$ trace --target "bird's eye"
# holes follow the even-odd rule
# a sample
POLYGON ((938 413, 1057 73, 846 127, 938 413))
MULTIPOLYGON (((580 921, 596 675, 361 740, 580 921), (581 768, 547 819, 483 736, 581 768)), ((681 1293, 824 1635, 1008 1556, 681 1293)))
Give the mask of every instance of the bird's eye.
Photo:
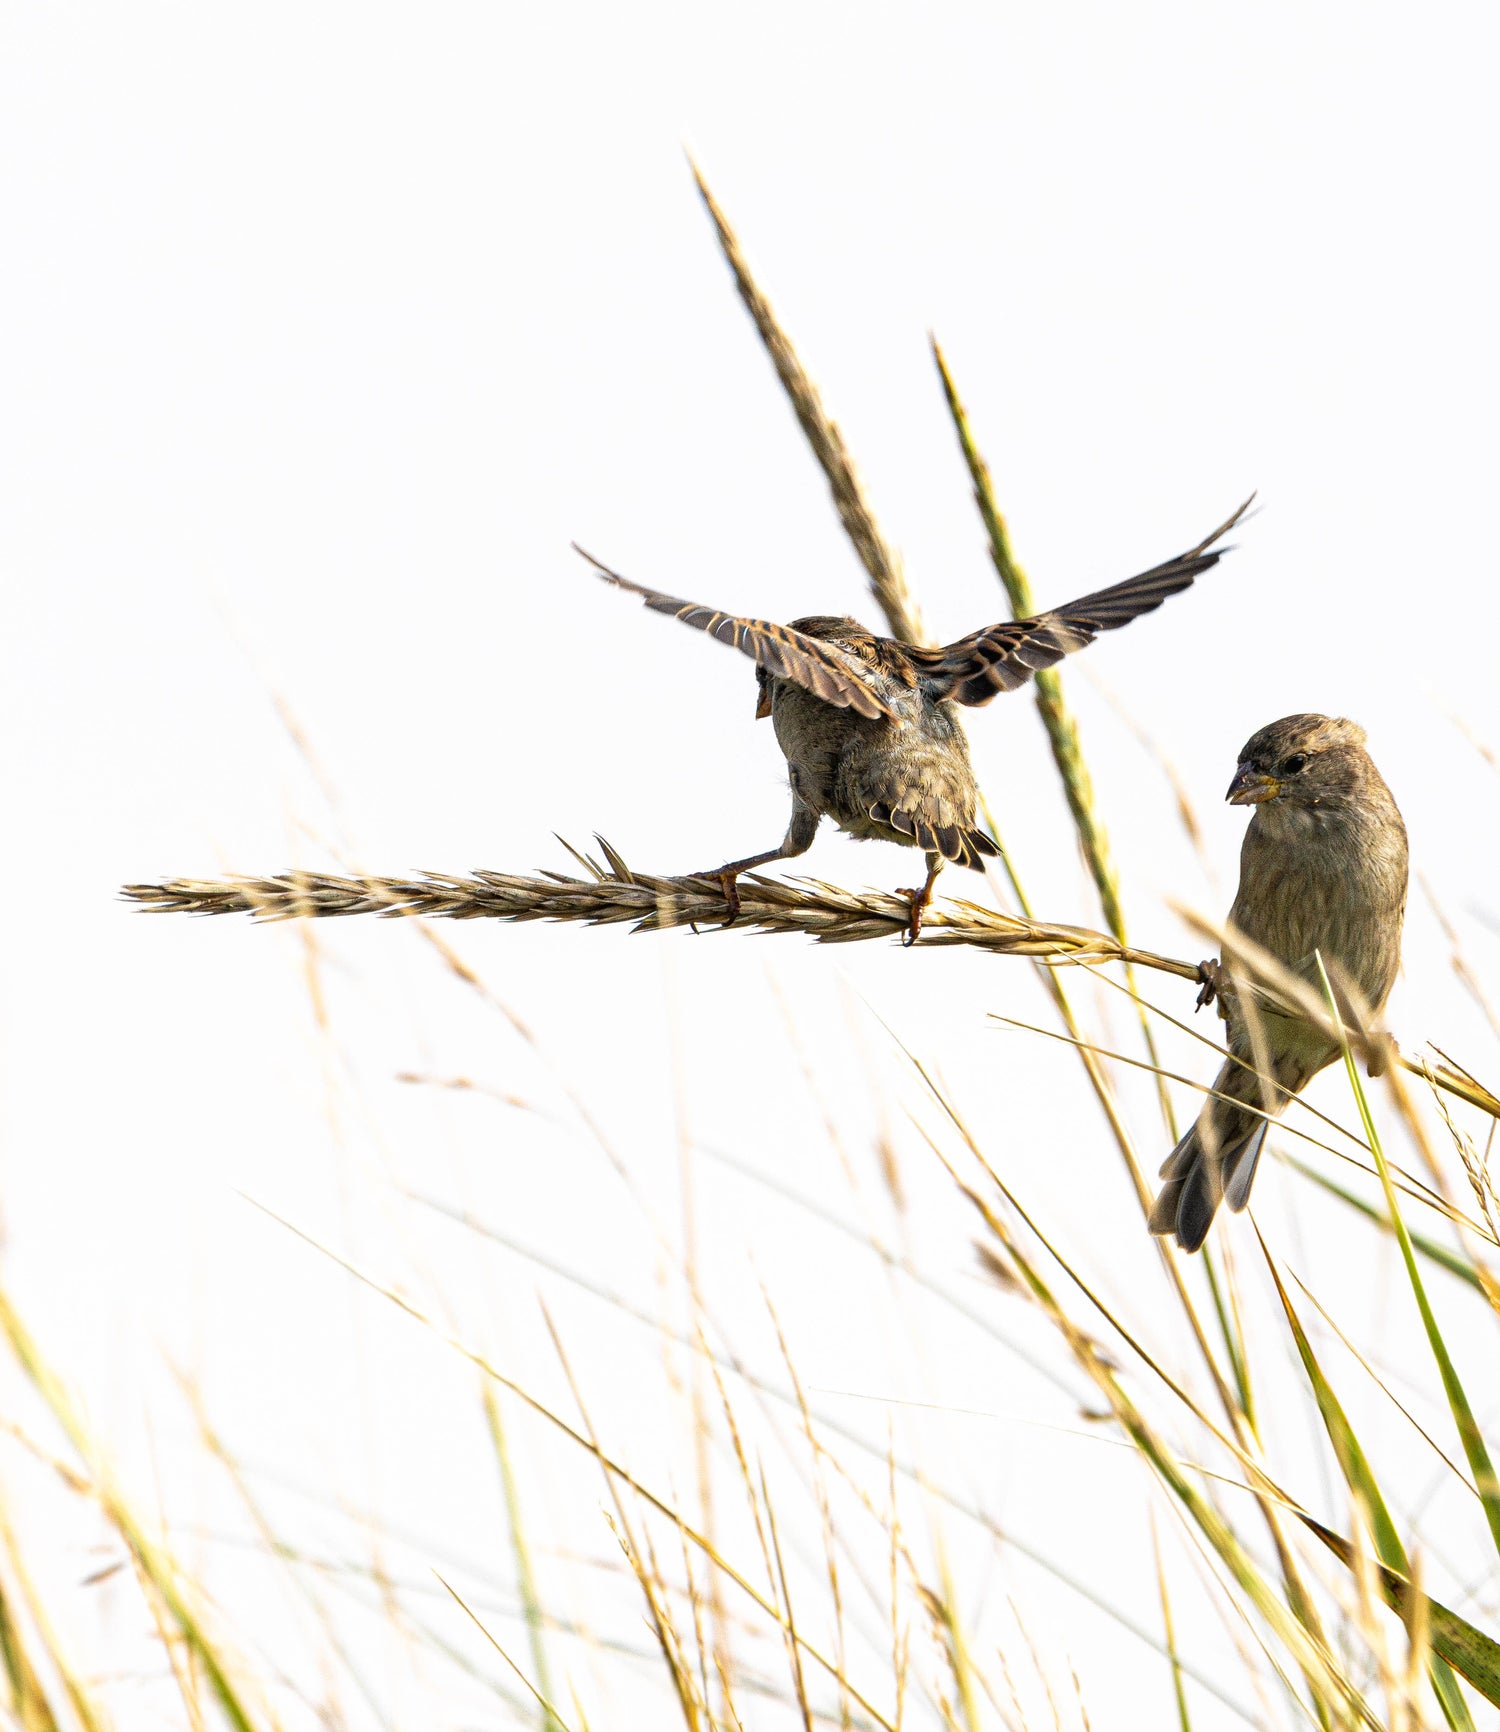
POLYGON ((1293 775, 1301 771, 1305 766, 1308 760, 1307 753, 1296 753, 1289 757, 1283 764, 1283 773, 1293 775))

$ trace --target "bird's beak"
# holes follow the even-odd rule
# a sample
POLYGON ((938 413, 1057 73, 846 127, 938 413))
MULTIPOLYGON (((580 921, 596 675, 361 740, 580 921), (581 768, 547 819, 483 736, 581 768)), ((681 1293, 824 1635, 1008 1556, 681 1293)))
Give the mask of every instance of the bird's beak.
POLYGON ((768 690, 765 684, 762 684, 759 691, 755 714, 755 720, 771 718, 772 713, 771 704, 768 690))
POLYGON ((1241 762, 1238 767, 1226 795, 1227 802, 1235 805, 1258 804, 1276 799, 1282 791, 1282 784, 1275 778, 1257 769, 1247 762, 1241 762))

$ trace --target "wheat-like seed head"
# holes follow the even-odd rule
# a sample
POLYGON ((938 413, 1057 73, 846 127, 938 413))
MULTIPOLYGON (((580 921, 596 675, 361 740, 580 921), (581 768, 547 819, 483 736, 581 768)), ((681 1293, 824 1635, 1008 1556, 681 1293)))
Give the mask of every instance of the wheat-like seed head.
MULTIPOLYGON (((288 872, 268 877, 239 876, 218 880, 180 878, 123 887, 122 895, 150 911, 198 914, 248 914, 261 921, 370 915, 432 918, 577 921, 592 925, 628 923, 638 932, 694 925, 702 930, 726 930, 727 905, 718 879, 656 877, 631 870, 613 849, 603 844, 610 869, 580 854, 589 876, 575 877, 549 872, 533 877, 485 871, 466 876, 428 872, 409 878, 288 872)), ((803 934, 825 944, 897 937, 909 926, 910 902, 898 892, 855 891, 812 879, 789 881, 746 875, 739 880, 740 912, 733 929, 803 934)), ((1021 919, 962 901, 936 903, 925 917, 919 946, 963 944, 1059 964, 1129 960, 1196 980, 1194 965, 1123 948, 1112 937, 1090 929, 1021 919)))
POLYGON ((844 440, 767 300, 751 274, 735 234, 695 164, 695 180, 740 293, 828 483, 839 518, 870 577, 872 591, 886 618, 892 637, 919 647, 931 643, 919 606, 906 581, 899 555, 887 544, 866 499, 844 440))

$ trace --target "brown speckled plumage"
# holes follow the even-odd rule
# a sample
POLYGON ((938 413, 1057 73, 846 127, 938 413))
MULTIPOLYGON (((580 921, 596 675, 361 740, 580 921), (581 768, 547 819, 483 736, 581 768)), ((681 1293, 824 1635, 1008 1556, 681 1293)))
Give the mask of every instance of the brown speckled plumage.
MULTIPOLYGON (((1333 979, 1350 983, 1371 1013, 1382 1009, 1396 980, 1408 881, 1408 839, 1398 807, 1364 747, 1364 731, 1346 719, 1299 713, 1264 727, 1245 746, 1227 798, 1256 806, 1242 846, 1240 884, 1227 921, 1301 978, 1318 985, 1315 953, 1320 953, 1333 979)), ((1327 1034, 1305 1021, 1250 1004, 1231 990, 1219 996, 1230 1058, 1220 1071, 1211 1097, 1161 1169, 1165 1182, 1149 1219, 1152 1233, 1173 1235, 1187 1252, 1201 1247, 1221 1199, 1238 1211, 1246 1205, 1268 1123, 1339 1051, 1327 1034), (1256 1074, 1258 1044, 1264 1073, 1256 1074)))
POLYGON ((793 800, 792 818, 780 847, 699 874, 720 878, 732 913, 736 906, 735 877, 749 868, 806 852, 824 816, 855 838, 874 838, 925 849, 929 861, 926 885, 913 893, 910 937, 915 938, 937 874, 946 860, 978 870, 998 849, 977 824, 977 790, 957 705, 983 705, 1107 631, 1116 629, 1187 588, 1222 556, 1217 544, 1244 512, 1244 506, 1193 550, 1126 581, 1033 618, 997 623, 941 648, 920 648, 875 635, 850 617, 808 616, 785 625, 729 615, 643 587, 590 559, 602 577, 642 597, 648 607, 675 617, 741 650, 757 662, 757 717, 769 716, 788 764, 793 800))

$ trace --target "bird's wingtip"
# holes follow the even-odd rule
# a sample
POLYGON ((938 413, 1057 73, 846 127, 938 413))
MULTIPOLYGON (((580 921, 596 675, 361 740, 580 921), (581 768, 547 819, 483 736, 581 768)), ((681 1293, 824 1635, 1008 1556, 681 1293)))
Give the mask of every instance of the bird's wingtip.
POLYGON ((590 553, 574 540, 570 544, 573 550, 593 568, 596 575, 615 586, 629 589, 635 587, 627 579, 590 553))

